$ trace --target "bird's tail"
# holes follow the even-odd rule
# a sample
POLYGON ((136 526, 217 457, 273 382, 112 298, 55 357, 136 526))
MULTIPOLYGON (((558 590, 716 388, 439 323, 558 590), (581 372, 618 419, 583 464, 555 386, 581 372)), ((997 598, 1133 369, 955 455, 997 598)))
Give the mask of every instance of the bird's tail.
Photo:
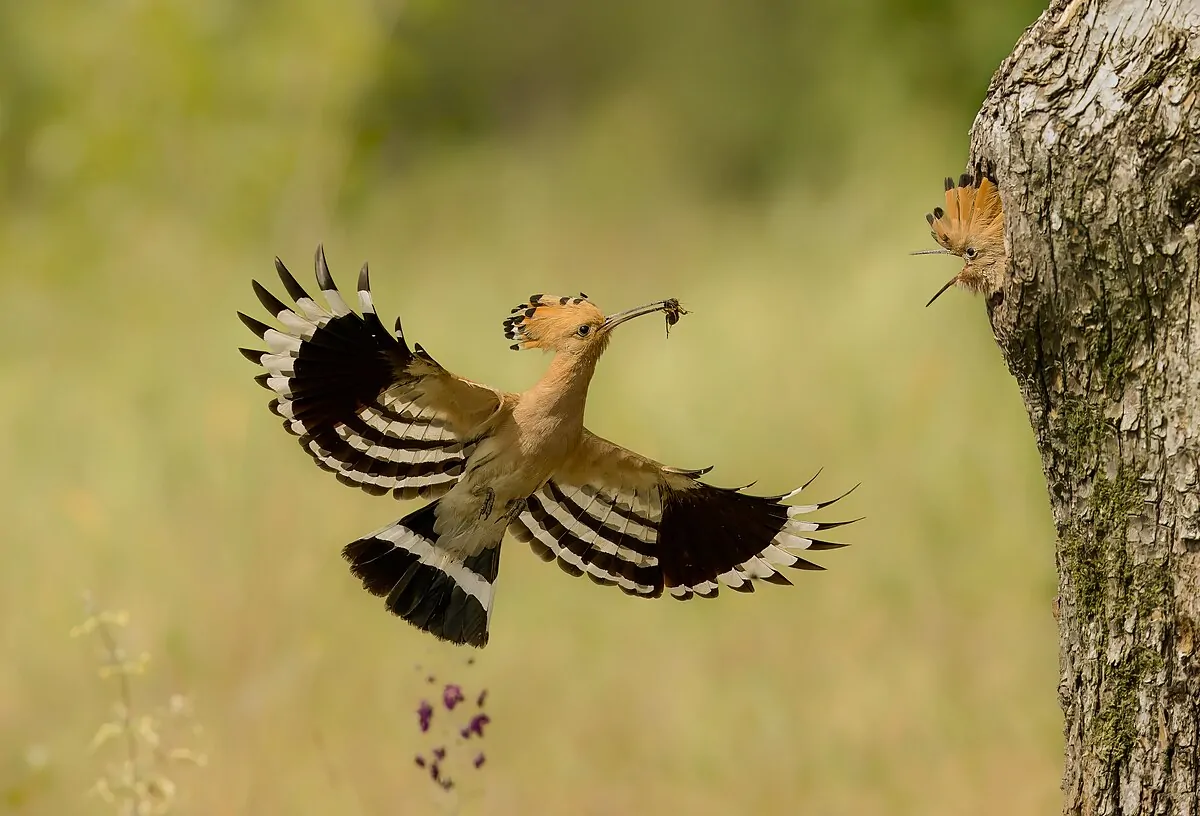
POLYGON ((342 552, 353 572, 371 594, 385 598, 387 608, 413 625, 443 640, 480 647, 487 644, 492 599, 499 561, 500 541, 476 554, 464 557, 441 546, 434 528, 439 501, 434 501, 370 535, 347 545, 342 552))

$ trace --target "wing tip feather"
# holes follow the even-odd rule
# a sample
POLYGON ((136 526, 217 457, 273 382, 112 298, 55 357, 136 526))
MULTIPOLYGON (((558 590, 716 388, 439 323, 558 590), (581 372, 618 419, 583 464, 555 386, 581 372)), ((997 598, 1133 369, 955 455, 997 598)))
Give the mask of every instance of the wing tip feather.
POLYGON ((327 292, 332 291, 336 292, 337 288, 329 270, 322 242, 318 244, 314 254, 314 266, 316 279, 319 287, 322 291, 327 292))
POLYGON ((266 332, 270 330, 269 326, 254 318, 247 315, 240 311, 237 311, 237 315, 243 324, 261 339, 265 338, 266 332))
POLYGON ((253 291, 265 309, 273 316, 277 316, 283 312, 289 311, 288 307, 260 283, 256 279, 251 281, 253 291))
POLYGON ((285 289, 294 302, 298 303, 302 300, 311 300, 311 298, 302 286, 290 272, 277 256, 275 262, 276 271, 285 289))

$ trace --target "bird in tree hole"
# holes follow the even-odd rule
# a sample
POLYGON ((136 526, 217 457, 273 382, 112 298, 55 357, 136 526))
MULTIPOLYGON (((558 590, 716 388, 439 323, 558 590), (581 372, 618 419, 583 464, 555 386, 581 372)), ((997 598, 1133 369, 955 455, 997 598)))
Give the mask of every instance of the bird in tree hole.
POLYGON ((946 208, 939 207, 926 216, 933 237, 943 249, 917 251, 911 254, 954 254, 965 260, 962 269, 933 296, 926 305, 930 305, 949 288, 956 283, 973 292, 988 294, 1000 289, 1006 261, 1003 227, 1003 209, 993 169, 980 163, 973 174, 963 174, 957 184, 949 176, 945 180, 946 208))
POLYGON ((591 433, 583 424, 585 402, 595 367, 617 327, 641 315, 665 313, 668 330, 685 312, 676 299, 664 300, 607 316, 583 295, 564 297, 536 294, 512 310, 503 327, 513 349, 544 349, 555 354, 544 376, 524 393, 511 393, 455 376, 417 344, 409 347, 398 319, 393 336, 376 315, 365 264, 358 278, 359 315, 346 304, 335 285, 320 246, 315 256, 316 278, 327 307, 317 304, 277 258, 276 270, 295 306, 290 308, 254 280, 255 295, 282 328, 274 328, 239 312, 242 322, 267 344, 268 351, 241 349, 244 356, 267 369, 256 380, 276 395, 269 406, 312 458, 342 482, 373 494, 434 500, 344 548, 343 555, 368 592, 384 599, 388 610, 439 639, 481 647, 487 643, 502 540, 508 531, 564 570, 639 597, 716 597, 719 585, 751 592, 757 580, 790 584, 779 568, 822 569, 796 553, 844 546, 813 535, 849 522, 814 522, 803 517, 842 498, 802 505, 787 505, 804 487, 776 496, 757 496, 699 481, 706 471, 668 467, 591 433))

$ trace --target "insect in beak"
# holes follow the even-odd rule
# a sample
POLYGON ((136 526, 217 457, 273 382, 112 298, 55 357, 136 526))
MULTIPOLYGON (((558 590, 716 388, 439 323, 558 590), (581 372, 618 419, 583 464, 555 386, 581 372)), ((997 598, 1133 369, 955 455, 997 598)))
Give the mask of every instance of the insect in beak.
POLYGON ((618 325, 636 317, 661 311, 665 313, 668 331, 672 325, 678 322, 680 316, 687 313, 681 306, 677 299, 672 298, 667 300, 656 302, 617 313, 607 317, 602 327, 606 331, 610 331, 618 325))
POLYGON ((679 320, 682 315, 689 314, 682 307, 677 299, 672 298, 666 301, 666 305, 664 309, 666 322, 666 334, 668 338, 670 330, 679 320))

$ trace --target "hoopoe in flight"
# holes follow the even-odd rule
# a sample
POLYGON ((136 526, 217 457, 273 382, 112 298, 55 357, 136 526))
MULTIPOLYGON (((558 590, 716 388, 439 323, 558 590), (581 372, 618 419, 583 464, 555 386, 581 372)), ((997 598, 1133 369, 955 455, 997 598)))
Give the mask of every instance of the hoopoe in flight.
POLYGON ((964 258, 964 267, 928 301, 927 307, 956 282, 972 292, 987 293, 1000 289, 1006 261, 1003 226, 1003 209, 992 168, 979 164, 974 175, 964 173, 956 184, 950 176, 945 179, 946 209, 939 207, 926 216, 933 237, 943 249, 916 251, 913 255, 952 254, 964 258))
POLYGON ((719 585, 751 592, 757 579, 790 585, 779 568, 823 569, 795 553, 844 546, 812 537, 814 533, 850 522, 812 522, 801 517, 834 502, 787 506, 803 487, 781 496, 760 497, 698 481, 705 471, 667 467, 591 433, 582 425, 589 382, 615 328, 637 316, 665 312, 669 328, 683 312, 677 300, 662 301, 606 316, 584 296, 533 295, 503 322, 514 349, 543 349, 555 353, 544 376, 525 393, 509 393, 453 375, 417 344, 409 347, 398 319, 392 336, 376 314, 365 264, 357 285, 361 315, 352 311, 336 288, 320 246, 315 257, 316 279, 328 308, 319 305, 276 258, 276 270, 295 307, 289 307, 254 280, 255 295, 283 328, 273 328, 240 312, 241 321, 266 343, 268 351, 240 350, 267 370, 256 381, 276 394, 269 406, 317 464, 343 482, 372 494, 435 500, 343 548, 343 555, 368 592, 385 599, 388 610, 441 639, 478 646, 486 645, 502 539, 508 531, 564 570, 639 597, 716 597, 719 585))

